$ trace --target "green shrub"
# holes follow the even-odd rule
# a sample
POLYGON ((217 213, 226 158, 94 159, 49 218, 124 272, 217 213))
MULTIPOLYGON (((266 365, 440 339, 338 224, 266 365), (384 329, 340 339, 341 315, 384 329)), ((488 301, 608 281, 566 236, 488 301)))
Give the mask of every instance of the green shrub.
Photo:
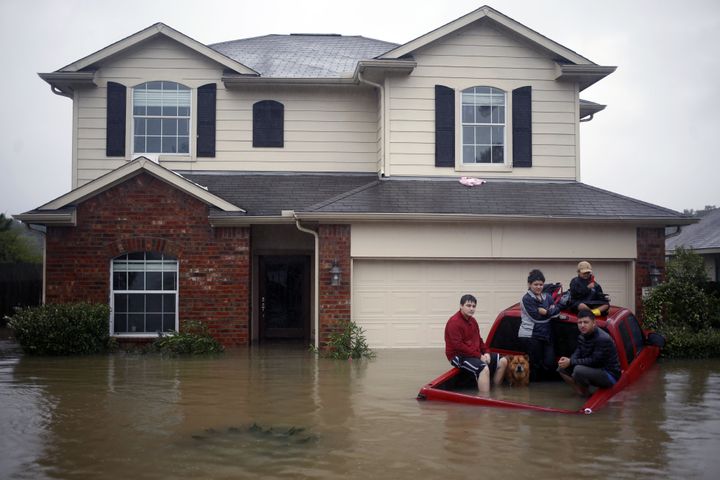
POLYGON ((720 357, 720 330, 714 329, 708 329, 697 332, 690 331, 689 329, 680 327, 671 327, 666 329, 662 332, 665 337, 667 342, 662 352, 663 357, 678 358, 709 358, 720 357))
POLYGON ((204 323, 196 321, 187 321, 182 324, 181 332, 176 332, 166 333, 159 337, 153 344, 153 348, 161 353, 173 355, 191 355, 221 353, 225 350, 220 343, 210 335, 206 325, 204 323))
POLYGON ((667 264, 667 277, 666 282, 654 288, 648 298, 643 302, 644 312, 644 323, 648 328, 659 329, 675 327, 681 327, 686 328, 693 332, 703 331, 711 327, 720 327, 720 298, 708 280, 702 258, 696 254, 681 248, 676 250, 675 255, 667 264))
POLYGON ((310 347, 313 352, 319 353, 322 357, 345 360, 349 359, 372 358, 376 355, 368 346, 364 335, 364 330, 354 322, 348 321, 342 331, 331 333, 326 349, 320 352, 313 346, 310 347))
POLYGON ((14 336, 24 351, 29 354, 40 355, 70 355, 99 353, 107 350, 109 342, 109 306, 101 304, 77 303, 75 304, 49 304, 37 307, 30 307, 18 309, 14 315, 9 318, 8 326, 14 330, 14 336))

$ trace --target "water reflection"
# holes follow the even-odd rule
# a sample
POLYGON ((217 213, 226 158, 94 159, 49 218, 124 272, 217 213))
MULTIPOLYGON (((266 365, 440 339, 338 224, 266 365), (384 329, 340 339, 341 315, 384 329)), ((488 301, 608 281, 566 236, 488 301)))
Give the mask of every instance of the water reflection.
MULTIPOLYGON (((655 476, 714 478, 720 473, 720 421, 714 411, 720 406, 720 362, 662 362, 631 388, 615 397, 608 406, 592 415, 563 415, 416 401, 418 387, 448 368, 440 350, 382 350, 374 361, 340 362, 316 358, 304 350, 284 347, 240 349, 219 357, 188 359, 127 355, 55 359, 24 357, 4 345, 0 351, 0 478, 321 478, 466 478, 482 474, 489 477, 586 478, 650 478, 655 476)), ((526 396, 532 400, 558 394, 533 385, 529 391, 497 390, 492 395, 505 398, 526 396)), ((566 388, 561 401, 582 403, 566 388)))

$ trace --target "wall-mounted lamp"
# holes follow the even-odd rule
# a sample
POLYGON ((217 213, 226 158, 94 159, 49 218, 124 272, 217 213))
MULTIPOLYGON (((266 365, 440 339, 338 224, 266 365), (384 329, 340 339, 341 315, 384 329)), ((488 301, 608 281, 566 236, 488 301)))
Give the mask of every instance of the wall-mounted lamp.
POLYGON ((653 287, 657 286, 660 282, 661 277, 662 273, 659 268, 653 264, 651 264, 648 271, 648 274, 650 278, 650 282, 652 287, 653 287))
POLYGON ((338 286, 341 284, 342 274, 342 270, 338 265, 336 260, 334 260, 332 266, 330 270, 330 284, 333 286, 338 286))

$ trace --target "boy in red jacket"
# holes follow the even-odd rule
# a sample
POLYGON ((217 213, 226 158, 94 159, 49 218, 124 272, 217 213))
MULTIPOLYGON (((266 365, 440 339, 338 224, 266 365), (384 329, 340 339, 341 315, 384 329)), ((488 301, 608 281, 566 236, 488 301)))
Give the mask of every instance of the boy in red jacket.
POLYGON ((490 377, 493 373, 493 385, 498 385, 502 382, 507 362, 506 358, 498 358, 499 354, 491 354, 482 339, 477 322, 473 316, 478 302, 474 296, 467 294, 460 298, 460 310, 448 320, 445 329, 445 349, 446 355, 451 364, 474 375, 477 381, 480 392, 488 392, 490 388, 490 377))

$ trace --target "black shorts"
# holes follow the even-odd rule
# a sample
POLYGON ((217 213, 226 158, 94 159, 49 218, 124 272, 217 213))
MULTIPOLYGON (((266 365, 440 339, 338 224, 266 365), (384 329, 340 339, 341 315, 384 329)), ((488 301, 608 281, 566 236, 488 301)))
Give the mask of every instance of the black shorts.
MULTIPOLYGON (((461 357, 456 355, 452 358, 451 363, 454 366, 473 375, 477 381, 477 379, 482 371, 488 365, 478 357, 461 357)), ((491 359, 490 366, 490 376, 492 377, 495 373, 500 356, 496 353, 490 353, 491 359)))

